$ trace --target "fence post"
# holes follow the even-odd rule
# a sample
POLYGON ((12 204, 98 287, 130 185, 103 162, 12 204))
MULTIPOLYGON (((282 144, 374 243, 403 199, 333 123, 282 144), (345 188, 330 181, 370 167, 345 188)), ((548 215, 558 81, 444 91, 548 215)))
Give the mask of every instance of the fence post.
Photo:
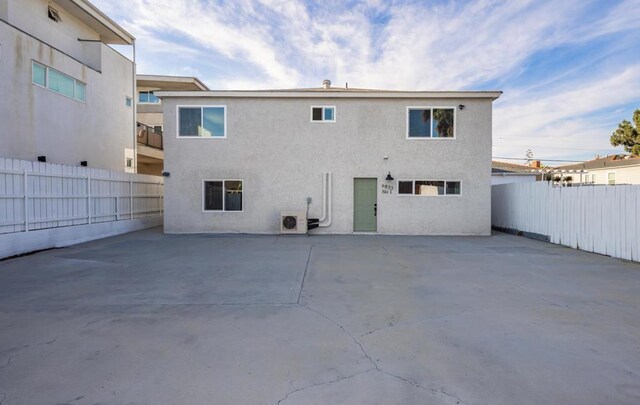
POLYGON ((133 180, 131 176, 129 181, 130 185, 130 219, 133 219, 133 180))
POLYGON ((88 170, 87 181, 87 206, 88 224, 92 224, 91 217, 91 180, 90 169, 86 169, 88 170))
POLYGON ((26 170, 23 171, 24 187, 24 220, 25 232, 29 232, 28 215, 28 190, 27 186, 28 180, 28 175, 26 170))

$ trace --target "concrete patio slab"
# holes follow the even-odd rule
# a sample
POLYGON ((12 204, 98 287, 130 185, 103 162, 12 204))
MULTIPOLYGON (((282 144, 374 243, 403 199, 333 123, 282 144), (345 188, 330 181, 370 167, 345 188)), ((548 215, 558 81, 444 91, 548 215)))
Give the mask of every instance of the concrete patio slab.
POLYGON ((500 233, 487 237, 329 236, 291 237, 244 235, 163 235, 158 228, 0 262, 0 404, 287 404, 541 404, 638 404, 640 400, 640 265, 500 233))

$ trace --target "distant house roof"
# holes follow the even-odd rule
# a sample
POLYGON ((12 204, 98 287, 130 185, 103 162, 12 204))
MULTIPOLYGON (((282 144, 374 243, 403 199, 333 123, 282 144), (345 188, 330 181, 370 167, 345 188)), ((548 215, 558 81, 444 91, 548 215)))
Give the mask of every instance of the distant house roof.
POLYGON ((532 175, 536 175, 536 173, 532 172, 535 168, 525 165, 496 161, 492 161, 492 174, 520 174, 522 175, 527 174, 532 175))
POLYGON ((147 87, 156 88, 169 91, 207 91, 210 89, 196 77, 156 75, 136 75, 137 86, 142 87, 147 87))
POLYGON ((227 98, 234 97, 285 98, 406 98, 439 98, 448 99, 481 98, 494 100, 500 97, 502 91, 408 91, 347 88, 330 87, 328 88, 305 88, 283 89, 259 90, 226 90, 204 91, 193 92, 187 91, 173 91, 169 92, 165 91, 154 93, 160 97, 223 97, 227 98))
POLYGON ((109 44, 131 45, 136 39, 123 28, 87 0, 56 0, 56 4, 91 28, 99 34, 102 42, 109 44))
POLYGON ((604 157, 595 159, 581 163, 569 165, 559 166, 556 169, 565 170, 589 170, 619 167, 640 165, 640 157, 627 155, 611 155, 604 157))

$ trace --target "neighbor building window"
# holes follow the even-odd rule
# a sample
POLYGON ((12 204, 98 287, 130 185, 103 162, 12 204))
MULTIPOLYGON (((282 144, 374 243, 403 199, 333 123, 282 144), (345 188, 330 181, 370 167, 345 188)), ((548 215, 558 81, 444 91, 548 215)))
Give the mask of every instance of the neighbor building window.
POLYGON ((203 180, 203 211, 243 211, 243 180, 203 180))
POLYGON ((596 182, 596 174, 592 174, 591 177, 591 183, 595 184, 596 182))
POLYGON ((205 106, 203 107, 178 107, 178 137, 191 137, 214 138, 226 138, 226 106, 205 106))
POLYGON ((311 122, 336 122, 335 111, 335 106, 311 106, 311 122))
POLYGON ((49 89, 54 92, 79 101, 84 102, 86 101, 86 84, 56 70, 41 64, 34 61, 32 63, 32 83, 49 89))
POLYGON ((148 104, 158 104, 160 103, 160 99, 156 96, 154 95, 153 91, 140 91, 139 94, 139 103, 148 104))
POLYGON ((609 173, 608 174, 608 185, 615 185, 616 183, 616 174, 615 172, 611 172, 609 173))
POLYGON ((398 180, 398 194, 403 195, 437 196, 444 195, 461 195, 461 181, 425 180, 398 180))
POLYGON ((441 138, 455 138, 455 109, 445 107, 441 108, 433 107, 407 107, 407 138, 412 139, 441 138))

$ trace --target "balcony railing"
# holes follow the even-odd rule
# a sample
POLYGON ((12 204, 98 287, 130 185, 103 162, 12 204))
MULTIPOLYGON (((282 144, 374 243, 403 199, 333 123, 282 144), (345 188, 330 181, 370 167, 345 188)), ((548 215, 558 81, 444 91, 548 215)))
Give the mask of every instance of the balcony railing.
POLYGON ((154 128, 141 123, 137 123, 137 143, 158 149, 163 150, 163 140, 162 131, 154 129, 154 128))

